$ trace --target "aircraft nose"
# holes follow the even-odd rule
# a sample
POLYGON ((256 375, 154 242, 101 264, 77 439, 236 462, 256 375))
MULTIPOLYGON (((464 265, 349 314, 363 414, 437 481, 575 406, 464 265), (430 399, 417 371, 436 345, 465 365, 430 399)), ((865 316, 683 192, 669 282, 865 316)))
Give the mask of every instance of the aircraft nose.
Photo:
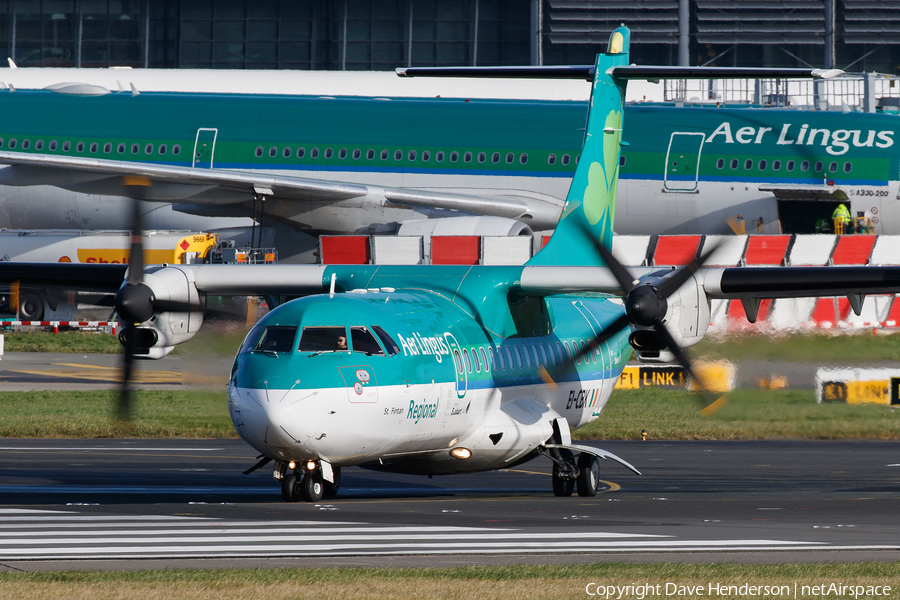
POLYGON ((298 458, 297 452, 305 453, 309 452, 307 444, 316 434, 322 419, 323 409, 318 392, 307 390, 282 389, 276 390, 231 387, 229 389, 229 407, 234 424, 241 437, 256 449, 270 456, 290 458, 298 458))

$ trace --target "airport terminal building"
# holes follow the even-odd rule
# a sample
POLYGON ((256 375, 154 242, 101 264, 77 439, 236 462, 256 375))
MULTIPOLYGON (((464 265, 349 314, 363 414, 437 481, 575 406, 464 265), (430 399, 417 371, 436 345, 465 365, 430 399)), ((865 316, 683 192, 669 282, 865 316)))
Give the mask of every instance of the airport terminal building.
POLYGON ((244 69, 388 70, 401 66, 583 64, 590 61, 615 26, 626 23, 633 32, 633 58, 637 63, 797 67, 811 65, 900 75, 900 0, 889 0, 385 0, 0 0, 0 48, 20 66, 201 68, 244 69))

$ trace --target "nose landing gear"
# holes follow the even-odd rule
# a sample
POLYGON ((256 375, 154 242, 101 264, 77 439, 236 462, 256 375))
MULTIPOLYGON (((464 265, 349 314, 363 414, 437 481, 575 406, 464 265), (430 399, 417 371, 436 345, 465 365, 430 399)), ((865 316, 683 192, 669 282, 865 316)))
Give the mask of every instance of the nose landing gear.
POLYGON ((299 466, 292 462, 284 465, 283 475, 281 479, 283 499, 288 502, 297 502, 301 500, 308 502, 316 502, 326 498, 333 498, 337 494, 340 484, 340 467, 333 467, 324 463, 318 463, 310 460, 306 465, 299 466), (327 480, 329 474, 332 481, 327 480))

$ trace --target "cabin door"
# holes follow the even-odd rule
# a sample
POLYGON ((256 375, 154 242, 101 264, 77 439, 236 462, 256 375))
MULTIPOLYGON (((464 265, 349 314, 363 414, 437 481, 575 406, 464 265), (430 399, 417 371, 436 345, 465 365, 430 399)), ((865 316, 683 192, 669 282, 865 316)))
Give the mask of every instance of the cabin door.
POLYGON ((212 169, 214 161, 214 153, 217 134, 217 129, 213 128, 199 128, 196 135, 192 166, 196 168, 201 168, 212 169))
POLYGON ((703 144, 705 140, 705 134, 698 132, 675 132, 671 135, 665 163, 664 178, 664 187, 666 191, 687 192, 697 192, 699 172, 699 162, 703 144))

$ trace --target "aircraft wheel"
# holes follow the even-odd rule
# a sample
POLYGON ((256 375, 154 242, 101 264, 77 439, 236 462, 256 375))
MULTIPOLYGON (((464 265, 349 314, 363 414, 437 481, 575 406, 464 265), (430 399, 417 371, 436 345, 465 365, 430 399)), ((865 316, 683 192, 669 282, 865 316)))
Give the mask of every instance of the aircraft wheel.
POLYGON ((20 294, 18 313, 19 318, 24 321, 39 321, 43 319, 44 313, 44 304, 40 295, 33 292, 24 292, 20 294))
POLYGON ((572 495, 575 485, 575 480, 563 478, 559 473, 558 467, 555 463, 553 467, 552 483, 554 495, 558 497, 567 497, 572 495))
POLYGON ((300 481, 296 474, 290 473, 285 476, 282 480, 282 496, 285 501, 290 502, 298 502, 301 496, 300 481))
POLYGON ((341 474, 340 467, 332 467, 333 476, 334 482, 323 481, 324 487, 324 498, 334 498, 337 494, 340 486, 341 474))
POLYGON ((303 479, 301 485, 302 498, 307 502, 315 502, 319 501, 323 498, 325 488, 323 479, 317 474, 307 474, 303 479))
POLYGON ((585 453, 580 453, 578 460, 579 474, 577 480, 577 490, 579 495, 592 497, 596 495, 598 490, 599 485, 600 471, 599 462, 596 456, 585 453))

